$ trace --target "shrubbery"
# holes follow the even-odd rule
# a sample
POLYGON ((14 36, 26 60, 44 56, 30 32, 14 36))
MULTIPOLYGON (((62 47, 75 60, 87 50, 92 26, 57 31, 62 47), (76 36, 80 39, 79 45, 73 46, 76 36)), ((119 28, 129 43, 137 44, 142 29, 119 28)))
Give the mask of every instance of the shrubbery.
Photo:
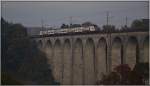
POLYGON ((148 80, 148 75, 150 74, 146 71, 148 71, 148 64, 146 63, 138 63, 140 64, 136 64, 134 69, 132 71, 131 68, 126 64, 122 64, 118 66, 115 68, 114 69, 114 70, 107 75, 103 75, 103 76, 101 80, 96 83, 99 85, 143 85, 146 83, 143 81, 148 80), (143 68, 143 70, 139 70, 142 68, 143 68))

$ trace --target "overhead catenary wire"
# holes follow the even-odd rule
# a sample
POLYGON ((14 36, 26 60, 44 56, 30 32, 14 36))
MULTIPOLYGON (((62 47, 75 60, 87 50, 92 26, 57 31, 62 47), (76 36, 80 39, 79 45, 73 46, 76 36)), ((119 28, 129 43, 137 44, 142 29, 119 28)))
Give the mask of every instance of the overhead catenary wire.
MULTIPOLYGON (((69 22, 67 23, 72 24, 76 22, 74 21, 81 21, 79 22, 84 21, 90 20, 90 22, 92 18, 96 17, 101 15, 104 16, 104 13, 106 13, 106 11, 102 11, 98 12, 98 11, 94 13, 90 13, 85 15, 76 16, 78 17, 70 16, 68 18, 68 16, 64 18, 57 18, 57 21, 61 22, 65 23, 63 22, 69 22), (64 19, 68 19, 69 20, 67 20, 64 19), (62 20, 66 20, 65 21, 64 21, 62 20)), ((114 10, 113 12, 121 15, 122 14, 126 13, 131 10, 125 9, 116 9, 118 10, 114 10)), ((127 27, 130 21, 132 19, 128 17, 130 16, 127 17, 127 15, 125 19, 124 17, 123 20, 121 20, 126 22, 122 25, 127 25, 127 27)), ((112 17, 110 17, 110 12, 107 11, 107 14, 109 17, 107 19, 107 24, 110 24, 112 22, 113 24, 112 19, 112 17)), ((101 20, 99 21, 104 20, 106 19, 103 17, 98 17, 103 19, 99 19, 101 20)), ((120 19, 118 20, 119 19, 116 20, 116 17, 115 20, 116 21, 121 21, 120 19)))

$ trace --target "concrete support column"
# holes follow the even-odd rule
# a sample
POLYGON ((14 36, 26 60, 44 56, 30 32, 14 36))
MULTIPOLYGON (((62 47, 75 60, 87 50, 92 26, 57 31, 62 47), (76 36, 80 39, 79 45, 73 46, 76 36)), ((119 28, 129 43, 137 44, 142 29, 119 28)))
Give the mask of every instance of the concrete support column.
POLYGON ((50 40, 47 40, 44 47, 44 52, 46 55, 48 61, 48 65, 49 63, 51 70, 52 68, 52 52, 53 54, 52 50, 53 52, 52 45, 52 44, 50 40))
POLYGON ((73 46, 74 40, 72 36, 70 40, 71 46, 71 84, 73 84, 73 46))
POLYGON ((97 47, 98 43, 96 40, 95 44, 96 42, 95 47, 95 51, 94 49, 95 53, 95 64, 94 62, 95 66, 95 76, 97 82, 98 80, 98 60, 97 62, 98 58, 97 60, 98 56, 97 49, 98 51, 97 47))
POLYGON ((83 67, 84 65, 83 70, 83 85, 86 85, 85 78, 86 74, 85 76, 85 65, 86 67, 85 60, 85 50, 86 52, 85 47, 86 43, 86 39, 82 39, 83 47, 83 53, 82 51, 83 59, 83 67))
POLYGON ((54 64, 54 72, 53 72, 55 80, 61 83, 62 85, 62 72, 63 74, 62 70, 63 65, 62 67, 63 64, 62 63, 62 57, 63 59, 62 55, 63 56, 61 43, 60 40, 56 40, 55 42, 54 49, 54 60, 53 58, 54 64))
POLYGON ((63 83, 62 84, 68 85, 66 84, 71 84, 71 72, 72 64, 71 66, 72 62, 72 58, 70 57, 72 57, 71 46, 69 39, 65 40, 63 48, 63 83))
POLYGON ((96 50, 95 48, 96 58, 95 57, 96 68, 96 72, 95 70, 96 74, 96 81, 102 80, 101 79, 103 74, 106 74, 106 65, 107 61, 106 63, 107 50, 106 52, 107 48, 106 50, 107 47, 105 38, 103 38, 99 39, 99 40, 96 47, 95 46, 96 50))
POLYGON ((93 39, 87 39, 86 42, 85 46, 83 52, 84 50, 84 70, 85 68, 84 72, 85 70, 84 74, 85 72, 84 78, 85 76, 85 83, 86 85, 90 85, 91 83, 91 85, 96 83, 95 80, 95 73, 94 60, 95 56, 94 45, 93 39))
POLYGON ((112 45, 111 38, 112 37, 108 36, 107 41, 107 62, 106 60, 107 64, 107 73, 111 72, 111 53, 112 45))
MULTIPOLYGON (((52 59, 51 57, 52 61, 51 65, 52 73, 53 75, 54 73, 53 74, 54 70, 54 40, 50 42, 52 42, 52 59)), ((53 76, 54 78, 54 75, 53 76)))
POLYGON ((111 47, 112 46, 108 45, 107 50, 107 73, 111 72, 111 47))
POLYGON ((126 64, 126 58, 127 54, 126 56, 126 51, 127 43, 126 45, 127 41, 123 41, 123 54, 122 52, 123 55, 122 60, 123 58, 123 62, 121 63, 126 64))
POLYGON ((73 85, 80 85, 84 84, 84 67, 83 52, 83 43, 81 39, 76 39, 74 43, 73 50, 73 65, 72 63, 73 67, 73 74, 72 79, 73 77, 72 83, 73 81, 73 85))

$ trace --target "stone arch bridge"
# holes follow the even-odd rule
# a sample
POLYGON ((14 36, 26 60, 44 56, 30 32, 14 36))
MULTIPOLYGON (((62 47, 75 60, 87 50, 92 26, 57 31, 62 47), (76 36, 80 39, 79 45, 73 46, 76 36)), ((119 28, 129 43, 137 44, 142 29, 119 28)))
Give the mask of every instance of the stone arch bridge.
POLYGON ((55 79, 56 80, 62 84, 95 84, 96 82, 97 81, 101 79, 102 75, 107 73, 113 70, 114 67, 120 64, 128 64, 132 69, 136 63, 141 62, 148 62, 149 60, 149 32, 123 32, 121 33, 113 33, 109 34, 105 33, 85 34, 69 35, 56 36, 38 37, 33 37, 32 40, 33 40, 37 43, 40 50, 46 53, 48 59, 48 63, 52 66, 52 69, 53 75, 55 79))

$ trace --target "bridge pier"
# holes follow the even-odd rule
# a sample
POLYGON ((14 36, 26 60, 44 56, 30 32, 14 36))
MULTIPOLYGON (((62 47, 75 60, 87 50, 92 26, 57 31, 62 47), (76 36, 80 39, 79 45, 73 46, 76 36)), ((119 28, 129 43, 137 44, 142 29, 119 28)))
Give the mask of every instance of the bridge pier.
POLYGON ((147 32, 130 32, 126 33, 111 33, 111 36, 107 34, 92 34, 86 35, 80 34, 82 35, 77 35, 71 36, 73 35, 51 37, 39 38, 33 38, 33 40, 37 40, 38 46, 41 51, 46 53, 48 58, 50 59, 49 64, 52 65, 52 71, 54 76, 56 80, 62 84, 72 84, 79 85, 86 84, 84 85, 90 84, 94 84, 99 80, 100 80, 102 76, 102 72, 104 74, 111 72, 113 68, 120 64, 129 64, 129 65, 132 69, 136 63, 139 62, 149 62, 149 33, 147 32), (50 43, 50 47, 47 43, 48 39, 50 43), (119 42, 118 40, 116 41, 115 39, 119 39, 119 42), (44 50, 43 45, 46 49, 44 50), (65 41, 68 40, 67 42, 65 41))

